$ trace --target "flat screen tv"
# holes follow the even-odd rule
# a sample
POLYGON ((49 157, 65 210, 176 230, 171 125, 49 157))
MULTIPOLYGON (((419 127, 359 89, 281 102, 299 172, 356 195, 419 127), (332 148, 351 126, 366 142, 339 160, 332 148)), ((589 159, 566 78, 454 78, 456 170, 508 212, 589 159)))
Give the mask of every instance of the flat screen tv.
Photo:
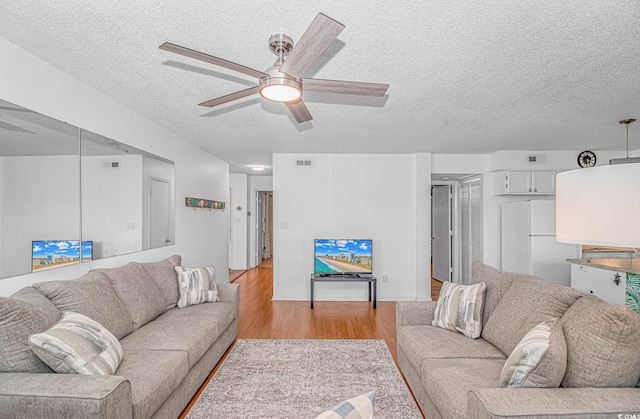
POLYGON ((84 261, 92 260, 93 256, 92 250, 93 246, 93 241, 84 241, 62 240, 47 240, 45 241, 32 241, 32 272, 44 270, 77 263, 84 261))
POLYGON ((363 274, 372 274, 372 240, 338 239, 315 239, 314 248, 314 272, 319 273, 340 274, 344 273, 363 274))

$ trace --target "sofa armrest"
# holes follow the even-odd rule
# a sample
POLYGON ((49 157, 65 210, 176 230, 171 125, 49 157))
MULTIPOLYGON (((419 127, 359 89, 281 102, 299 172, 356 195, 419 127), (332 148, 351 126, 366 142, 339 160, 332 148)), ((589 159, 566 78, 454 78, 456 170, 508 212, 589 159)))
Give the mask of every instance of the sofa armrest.
POLYGON ((132 406, 131 387, 129 381, 122 377, 116 376, 96 376, 72 374, 40 373, 0 373, 0 416, 6 417, 50 418, 54 417, 85 418, 132 418, 132 406))
POLYGON ((226 284, 217 284, 220 301, 226 301, 235 302, 236 308, 236 318, 239 319, 240 301, 240 285, 238 284, 224 283, 226 284))
POLYGON ((431 325, 434 318, 434 314, 437 302, 431 301, 398 301, 396 304, 396 330, 398 330, 400 326, 409 325, 431 325))
POLYGON ((475 419, 500 418, 555 418, 559 417, 580 418, 618 418, 620 414, 640 415, 640 388, 490 388, 471 390, 468 394, 467 417, 475 419))

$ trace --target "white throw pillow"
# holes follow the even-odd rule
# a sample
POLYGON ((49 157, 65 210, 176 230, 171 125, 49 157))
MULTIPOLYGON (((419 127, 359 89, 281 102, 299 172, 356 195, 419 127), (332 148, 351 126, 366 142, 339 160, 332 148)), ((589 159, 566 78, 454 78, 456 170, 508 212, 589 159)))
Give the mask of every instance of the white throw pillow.
POLYGON ((454 331, 460 332, 466 336, 474 339, 480 337, 482 330, 482 314, 486 284, 482 282, 472 285, 460 285, 448 282, 445 282, 441 288, 432 324, 434 326, 454 331))
POLYGON ((375 392, 373 391, 349 399, 318 415, 315 419, 372 419, 373 417, 375 401, 375 392))
POLYGON ((179 297, 177 307, 182 308, 192 305, 203 303, 220 301, 215 280, 215 268, 211 266, 200 268, 191 268, 180 266, 174 266, 178 276, 178 281, 179 297))
POLYGON ((527 333, 513 350, 503 367, 500 380, 500 387, 511 387, 518 388, 522 387, 555 388, 559 387, 565 372, 567 363, 567 347, 561 324, 556 317, 536 325, 527 333))
POLYGON ((113 375, 123 359, 123 350, 117 338, 109 331, 93 319, 78 313, 68 311, 63 313, 62 318, 46 331, 30 336, 29 341, 30 347, 37 356, 52 369, 59 373, 72 373, 88 375, 113 375))

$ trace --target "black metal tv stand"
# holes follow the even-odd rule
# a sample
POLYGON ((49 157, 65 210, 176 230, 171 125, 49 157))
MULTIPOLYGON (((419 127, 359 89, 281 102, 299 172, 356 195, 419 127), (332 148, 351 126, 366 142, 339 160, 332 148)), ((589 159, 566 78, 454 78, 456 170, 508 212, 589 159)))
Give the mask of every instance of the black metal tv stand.
POLYGON ((314 307, 314 287, 316 282, 364 282, 368 283, 368 301, 372 302, 373 308, 377 309, 377 280, 375 276, 371 274, 343 273, 313 273, 310 277, 310 306, 312 310, 314 307))

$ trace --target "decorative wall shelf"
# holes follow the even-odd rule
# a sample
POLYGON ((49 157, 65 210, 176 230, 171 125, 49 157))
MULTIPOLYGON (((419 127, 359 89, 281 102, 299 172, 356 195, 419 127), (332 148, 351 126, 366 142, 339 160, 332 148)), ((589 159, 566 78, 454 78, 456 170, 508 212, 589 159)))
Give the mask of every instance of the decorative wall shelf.
POLYGON ((185 200, 186 206, 194 209, 195 211, 197 208, 204 209, 209 209, 210 211, 215 210, 225 210, 225 202, 219 201, 210 200, 198 198, 186 197, 185 200))

